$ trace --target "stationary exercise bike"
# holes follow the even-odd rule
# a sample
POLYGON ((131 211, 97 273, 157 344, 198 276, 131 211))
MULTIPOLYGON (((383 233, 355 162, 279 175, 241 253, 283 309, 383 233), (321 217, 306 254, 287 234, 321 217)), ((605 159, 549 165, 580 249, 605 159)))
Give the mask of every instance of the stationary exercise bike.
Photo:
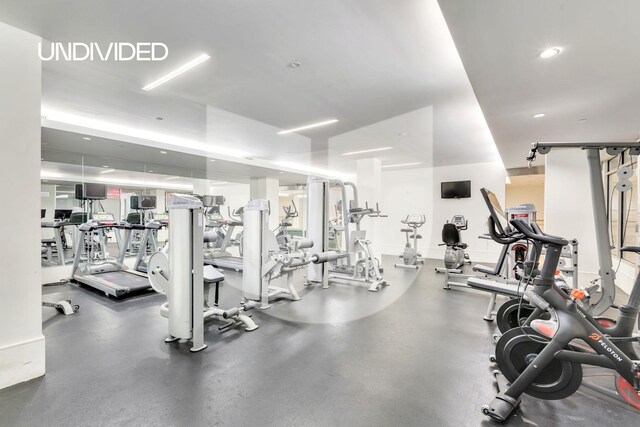
POLYGON ((468 221, 461 215, 454 215, 451 220, 444 224, 442 231, 442 237, 443 243, 438 246, 446 245, 444 260, 445 268, 435 268, 436 272, 443 273, 462 273, 461 267, 466 263, 471 263, 468 255, 464 250, 469 246, 461 241, 460 231, 468 229, 468 221))
POLYGON ((426 220, 425 215, 407 215, 407 217, 400 222, 411 228, 402 228, 400 232, 404 232, 406 236, 406 243, 403 254, 401 256, 403 260, 402 264, 396 262, 395 267, 404 268, 411 268, 418 269, 419 266, 425 262, 421 259, 421 255, 417 249, 417 241, 423 237, 417 233, 418 228, 425 224, 426 220), (413 239, 413 247, 411 244, 410 239, 413 239))
MULTIPOLYGON (((585 383, 585 385, 640 410, 640 358, 632 344, 640 340, 633 333, 640 309, 640 275, 638 275, 627 304, 620 307, 618 320, 611 320, 605 326, 600 319, 592 317, 582 305, 581 301, 585 295, 584 291, 575 289, 568 294, 556 286, 554 276, 560 257, 562 249, 568 243, 564 238, 547 235, 519 220, 512 220, 511 224, 528 239, 547 245, 545 260, 539 275, 534 281, 533 290, 525 291, 525 296, 537 310, 550 313, 552 320, 535 319, 527 326, 517 327, 507 332, 497 341, 495 360, 500 370, 495 372, 501 391, 490 404, 482 408, 483 413, 498 421, 505 421, 520 404, 520 396, 524 393, 545 400, 563 399, 573 394, 583 382, 583 365, 615 370, 615 392, 599 385, 585 383)), ((640 247, 627 246, 619 250, 640 253, 640 247)))

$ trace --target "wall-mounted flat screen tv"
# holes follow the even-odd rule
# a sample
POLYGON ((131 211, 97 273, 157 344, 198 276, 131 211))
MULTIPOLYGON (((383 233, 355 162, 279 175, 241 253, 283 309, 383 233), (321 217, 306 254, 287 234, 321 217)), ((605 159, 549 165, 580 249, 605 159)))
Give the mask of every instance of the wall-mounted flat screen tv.
POLYGON ((454 199, 467 198, 471 197, 471 182, 469 180, 465 181, 441 182, 441 198, 446 199, 454 199))

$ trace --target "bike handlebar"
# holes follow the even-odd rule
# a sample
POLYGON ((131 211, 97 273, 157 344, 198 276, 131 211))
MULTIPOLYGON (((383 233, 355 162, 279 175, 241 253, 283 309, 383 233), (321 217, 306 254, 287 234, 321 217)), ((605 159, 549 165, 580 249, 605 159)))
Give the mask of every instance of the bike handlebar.
MULTIPOLYGON (((514 219, 510 221, 510 224, 529 239, 553 245, 562 247, 568 245, 568 241, 562 237, 556 236, 547 235, 541 232, 537 232, 533 227, 527 224, 521 219, 514 219)), ((540 228, 536 226, 538 230, 540 228)))

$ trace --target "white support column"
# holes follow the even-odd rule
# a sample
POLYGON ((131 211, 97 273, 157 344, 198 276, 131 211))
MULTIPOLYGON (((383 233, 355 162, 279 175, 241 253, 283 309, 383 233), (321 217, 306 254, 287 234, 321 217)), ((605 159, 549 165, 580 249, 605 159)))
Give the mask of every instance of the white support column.
POLYGON ((251 200, 262 199, 268 200, 270 204, 271 213, 269 217, 269 229, 274 230, 278 227, 279 223, 280 208, 279 203, 279 180, 275 178, 263 177, 251 178, 250 183, 250 196, 251 200))
POLYGON ((152 192, 152 194, 156 196, 156 207, 155 212, 161 213, 167 211, 166 206, 166 191, 161 189, 157 189, 152 192))
MULTIPOLYGON (((376 202, 381 202, 382 175, 381 174, 381 161, 376 158, 370 158, 366 159, 361 159, 357 161, 357 182, 359 205, 364 209, 366 201, 374 210, 376 202)), ((371 241, 374 252, 379 258, 380 254, 376 241, 376 237, 379 233, 380 221, 385 219, 365 217, 361 223, 361 228, 367 231, 367 238, 371 241)), ((384 211, 384 206, 379 207, 384 211)))
POLYGON ((193 193, 197 195, 210 195, 211 191, 212 182, 210 180, 204 179, 193 179, 193 193))
POLYGON ((41 94, 41 64, 37 54, 37 44, 40 38, 0 22, 0 76, 0 137, 3 152, 0 158, 0 180, 3 184, 3 195, 6 200, 19 200, 24 209, 4 209, 0 235, 12 245, 0 245, 0 326, 0 389, 44 375, 45 371, 45 342, 42 331, 40 244, 40 116, 41 94))
POLYGON ((586 151, 573 148, 554 148, 550 153, 544 156, 545 164, 544 199, 545 203, 544 218, 545 232, 564 237, 568 239, 577 238, 579 243, 579 263, 580 283, 584 284, 598 277, 599 264, 596 247, 594 218, 589 177, 589 169, 586 151))

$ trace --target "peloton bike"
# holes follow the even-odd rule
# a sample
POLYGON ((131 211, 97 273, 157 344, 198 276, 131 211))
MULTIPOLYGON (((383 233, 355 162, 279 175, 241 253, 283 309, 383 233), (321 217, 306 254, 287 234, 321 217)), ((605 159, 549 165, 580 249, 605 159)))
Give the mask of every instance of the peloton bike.
POLYGON ((444 260, 444 268, 440 267, 435 269, 436 272, 443 273, 452 273, 461 274, 463 265, 471 262, 468 255, 465 251, 468 245, 461 241, 460 231, 467 230, 468 226, 468 222, 463 215, 454 215, 451 220, 444 224, 442 231, 442 237, 443 243, 438 246, 446 245, 444 260))
MULTIPOLYGON (((554 277, 563 247, 569 243, 564 238, 545 234, 517 219, 510 223, 529 240, 548 246, 540 275, 533 280, 533 290, 525 291, 525 297, 539 311, 548 312, 552 320, 544 320, 534 314, 530 317, 537 317, 525 326, 513 328, 499 338, 494 359, 500 371, 494 371, 501 392, 494 399, 490 405, 483 406, 482 413, 503 423, 520 404, 520 396, 524 393, 544 400, 556 400, 566 398, 576 392, 583 382, 583 365, 600 367, 615 370, 615 391, 599 385, 584 382, 586 386, 640 410, 640 358, 633 346, 640 338, 633 333, 640 309, 640 273, 637 277, 627 304, 619 307, 620 312, 617 320, 606 319, 605 323, 589 314, 581 301, 588 294, 577 288, 568 293, 557 286, 554 277)), ((619 250, 640 253, 640 246, 625 246, 619 250)))
POLYGON ((422 239, 422 236, 418 234, 417 230, 426 223, 426 219, 425 215, 408 215, 401 223, 406 225, 411 228, 404 228, 400 231, 406 234, 406 243, 403 254, 399 256, 403 259, 403 263, 396 263, 394 267, 405 268, 418 269, 424 262, 418 250, 417 244, 419 239, 422 239), (413 247, 411 244, 410 239, 413 239, 413 247))

